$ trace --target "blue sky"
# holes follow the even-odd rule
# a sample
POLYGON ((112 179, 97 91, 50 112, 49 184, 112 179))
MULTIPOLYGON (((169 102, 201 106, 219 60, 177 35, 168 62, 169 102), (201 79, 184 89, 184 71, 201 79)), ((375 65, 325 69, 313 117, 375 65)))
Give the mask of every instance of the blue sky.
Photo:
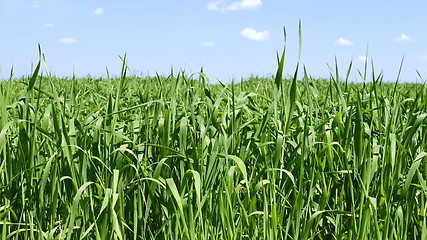
POLYGON ((326 78, 330 76, 327 64, 334 65, 334 57, 338 59, 341 75, 345 75, 348 64, 353 60, 353 70, 350 76, 352 80, 359 79, 357 69, 363 70, 367 46, 369 46, 368 61, 373 60, 376 74, 383 71, 385 80, 395 81, 401 60, 405 56, 401 78, 402 81, 419 81, 416 70, 425 78, 427 74, 427 1, 319 1, 215 0, 197 1, 183 0, 179 1, 167 0, 148 1, 76 0, 72 1, 56 0, 0 0, 0 61, 3 79, 8 78, 12 65, 16 77, 30 75, 31 64, 38 61, 37 43, 40 43, 45 54, 48 70, 56 76, 72 76, 73 70, 78 77, 90 75, 94 77, 106 76, 106 66, 112 75, 120 74, 121 62, 118 56, 127 53, 128 64, 134 74, 143 76, 159 74, 168 75, 172 66, 175 72, 183 69, 189 74, 198 72, 202 66, 212 83, 217 78, 223 82, 253 75, 260 76, 272 76, 277 69, 276 50, 282 51, 284 45, 283 36, 283 26, 287 31, 287 48, 285 70, 288 74, 294 71, 298 55, 298 20, 302 21, 302 52, 301 63, 305 65, 310 76, 326 78))

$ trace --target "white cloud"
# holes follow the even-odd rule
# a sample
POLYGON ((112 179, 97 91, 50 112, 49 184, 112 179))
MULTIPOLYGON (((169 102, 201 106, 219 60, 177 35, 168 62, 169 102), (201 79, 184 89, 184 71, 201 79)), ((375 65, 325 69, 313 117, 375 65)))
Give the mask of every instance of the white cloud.
POLYGON ((264 41, 269 39, 270 37, 270 33, 266 30, 262 32, 257 32, 255 29, 251 28, 245 28, 245 29, 240 32, 242 33, 240 33, 242 37, 252 40, 260 41, 264 41))
POLYGON ((202 46, 214 46, 217 44, 214 42, 209 41, 205 41, 200 44, 202 46))
POLYGON ((221 1, 215 1, 213 2, 209 2, 207 6, 207 9, 213 11, 219 10, 220 9, 218 5, 220 5, 224 3, 221 1))
POLYGON ((225 4, 224 1, 217 1, 209 2, 207 8, 209 10, 218 11, 224 11, 243 10, 250 10, 255 9, 262 6, 262 1, 260 0, 242 0, 240 1, 234 2, 230 4, 229 4, 224 7, 225 4))
POLYGON ((361 63, 365 63, 367 61, 367 57, 365 56, 358 56, 357 60, 355 61, 361 63))
POLYGON ((100 7, 100 8, 95 9, 92 13, 91 15, 96 16, 102 15, 104 12, 103 8, 100 7))
POLYGON ((355 44, 350 40, 349 40, 342 38, 340 38, 333 43, 340 46, 352 46, 355 44))
POLYGON ((425 56, 418 56, 417 58, 421 60, 427 60, 427 55, 423 55, 425 56))
POLYGON ((45 24, 42 26, 46 28, 50 28, 54 27, 54 24, 48 23, 50 24, 45 24))
POLYGON ((415 42, 411 37, 403 33, 401 33, 399 37, 395 39, 395 41, 400 42, 415 42))
POLYGON ((241 1, 232 3, 226 7, 226 10, 248 10, 263 6, 261 0, 243 0, 241 1))
POLYGON ((35 4, 33 5, 31 5, 30 8, 36 8, 34 9, 39 8, 39 5, 35 4))
POLYGON ((61 38, 59 41, 60 43, 69 44, 77 43, 77 40, 73 38, 61 38))

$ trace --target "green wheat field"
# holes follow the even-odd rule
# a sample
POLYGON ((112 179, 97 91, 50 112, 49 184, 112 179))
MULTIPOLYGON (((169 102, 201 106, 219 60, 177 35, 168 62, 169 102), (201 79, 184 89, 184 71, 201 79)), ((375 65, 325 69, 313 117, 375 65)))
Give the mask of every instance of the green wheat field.
POLYGON ((40 59, 29 77, 13 78, 0 82, 0 239, 301 239, 427 239, 426 213, 427 179, 426 146, 427 89, 424 83, 387 82, 368 64, 360 71, 358 83, 349 80, 352 63, 340 76, 335 62, 329 79, 313 79, 298 62, 293 76, 285 77, 283 71, 285 51, 277 55, 278 66, 276 76, 269 78, 252 77, 238 82, 210 84, 204 72, 189 76, 182 71, 168 76, 138 77, 131 75, 124 56, 121 76, 114 78, 58 78, 47 73, 43 53, 39 46, 40 59))

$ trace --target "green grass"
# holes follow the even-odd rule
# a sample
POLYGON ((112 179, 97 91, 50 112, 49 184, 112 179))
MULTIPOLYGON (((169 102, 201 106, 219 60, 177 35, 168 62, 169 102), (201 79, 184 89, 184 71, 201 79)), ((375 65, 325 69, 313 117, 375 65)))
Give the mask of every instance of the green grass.
POLYGON ((250 78, 238 83, 210 84, 203 72, 198 79, 181 72, 176 75, 141 78, 127 75, 128 68, 124 56, 121 76, 117 79, 91 78, 57 78, 41 72, 44 57, 40 49, 40 61, 31 77, 7 80, 0 83, 0 225, 1 239, 427 239, 426 214, 427 184, 426 143, 427 91, 424 84, 396 83, 383 82, 382 74, 361 72, 362 85, 348 81, 351 63, 343 81, 336 66, 332 67, 330 79, 320 80, 311 78, 304 67, 298 66, 306 74, 288 79, 282 78, 285 51, 278 56, 278 71, 275 78, 250 78))

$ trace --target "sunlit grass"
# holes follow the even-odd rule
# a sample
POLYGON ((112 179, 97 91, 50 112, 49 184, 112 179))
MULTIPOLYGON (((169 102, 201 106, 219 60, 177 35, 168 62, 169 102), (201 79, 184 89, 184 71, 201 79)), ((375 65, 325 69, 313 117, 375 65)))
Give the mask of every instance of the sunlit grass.
POLYGON ((211 84, 202 72, 199 78, 182 73, 142 78, 127 75, 128 69, 124 56, 121 76, 117 79, 101 78, 64 79, 40 74, 43 64, 43 56, 40 49, 40 61, 31 77, 0 82, 0 219, 1 239, 427 239, 426 204, 427 185, 426 142, 427 92, 424 84, 383 83, 381 74, 361 72, 362 85, 347 81, 352 64, 345 71, 346 79, 340 79, 338 64, 332 67, 330 79, 319 80, 311 78, 299 63, 292 79, 282 79, 285 50, 278 57, 278 70, 275 78, 250 78, 238 83, 234 82, 211 84), (302 68, 305 75, 297 76, 298 68, 302 68))

